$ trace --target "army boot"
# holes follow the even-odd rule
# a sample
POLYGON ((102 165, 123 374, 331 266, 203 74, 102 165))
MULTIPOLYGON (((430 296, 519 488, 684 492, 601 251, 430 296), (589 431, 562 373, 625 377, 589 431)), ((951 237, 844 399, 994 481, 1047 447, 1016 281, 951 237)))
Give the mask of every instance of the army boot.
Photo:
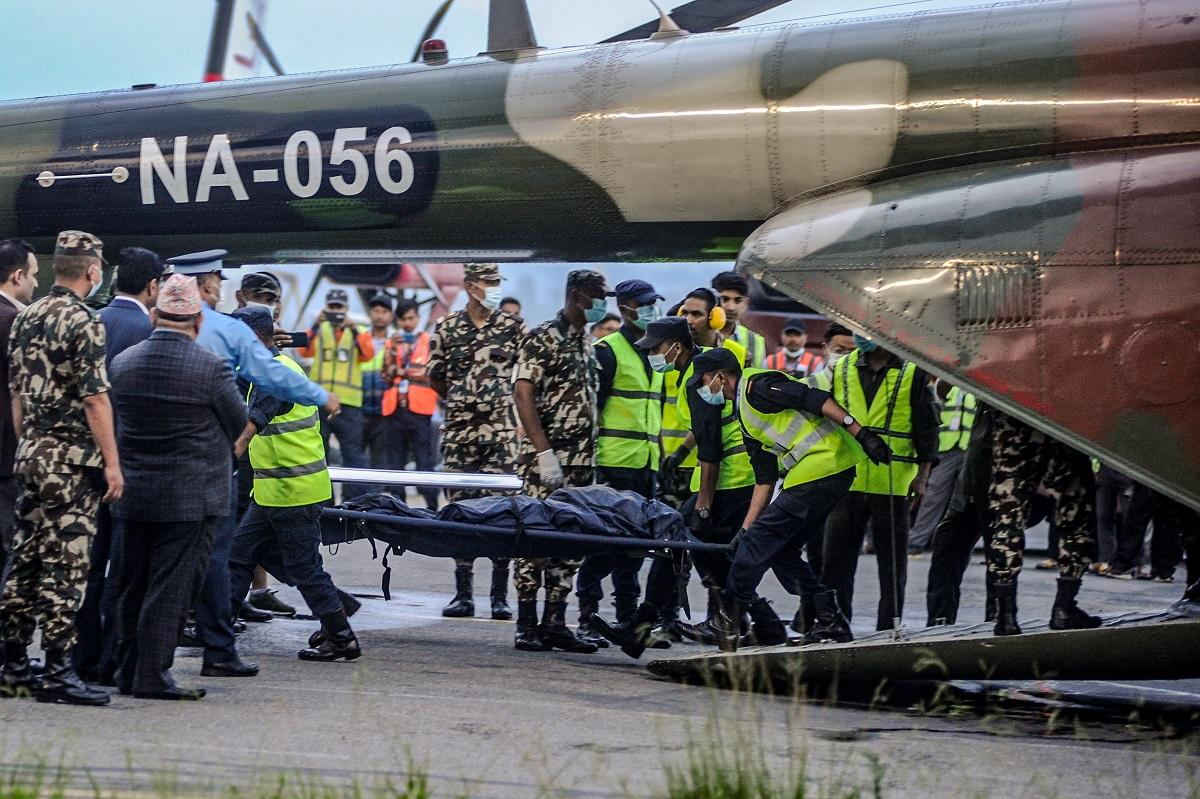
POLYGON ((786 643, 788 638, 785 626, 773 609, 770 602, 762 597, 760 597, 749 605, 748 610, 752 623, 748 641, 759 646, 772 646, 786 643))
POLYGON ((1094 629, 1101 626, 1103 619, 1087 613, 1077 606, 1076 599, 1082 581, 1078 578, 1059 577, 1057 581, 1057 592, 1052 609, 1049 625, 1052 630, 1094 629))
POLYGON ((736 652, 742 633, 742 619, 744 612, 744 607, 741 603, 723 594, 719 594, 715 616, 710 623, 715 636, 718 647, 725 652, 736 652))
POLYGON ((6 641, 3 645, 3 665, 0 674, 0 697, 17 697, 30 695, 30 686, 35 676, 24 644, 16 641, 6 641))
POLYGON ((678 628, 681 635, 688 640, 705 645, 717 645, 716 633, 712 625, 720 600, 720 588, 709 587, 708 592, 706 619, 694 625, 681 623, 678 628))
POLYGON ((499 561, 493 563, 490 594, 491 606, 491 618, 495 620, 508 620, 512 619, 512 613, 507 601, 507 596, 509 572, 508 561, 499 561))
POLYGON ((1170 606, 1170 611, 1174 614, 1190 618, 1200 618, 1200 580, 1197 580, 1186 589, 1181 599, 1170 606))
POLYGON ((615 644, 626 654, 632 658, 640 658, 650 642, 651 632, 658 616, 657 611, 648 604, 643 603, 634 612, 633 616, 628 621, 611 624, 600 616, 595 616, 592 620, 594 629, 609 642, 615 644))
POLYGON ((546 651, 547 647, 542 644, 537 616, 536 600, 524 600, 518 599, 517 629, 514 639, 514 648, 518 650, 535 652, 546 651))
POLYGON ((566 602, 562 601, 553 602, 547 601, 544 606, 540 631, 542 644, 547 649, 558 649, 569 652, 589 654, 594 653, 598 650, 597 645, 580 639, 565 624, 566 602))
POLYGON ((793 631, 802 636, 806 635, 815 623, 815 607, 810 595, 801 595, 797 610, 790 627, 793 631))
POLYGON ((579 621, 576 631, 577 637, 600 648, 609 648, 609 643, 598 630, 595 622, 598 618, 599 604, 597 600, 580 597, 579 602, 579 621))
POLYGON ((836 592, 831 589, 823 592, 806 595, 805 601, 812 604, 813 608, 814 621, 804 638, 807 643, 829 642, 842 643, 853 641, 853 637, 848 620, 841 611, 836 592))
POLYGON ((992 584, 995 597, 995 622, 994 635, 999 636, 1018 635, 1022 632, 1019 626, 1017 616, 1018 612, 1016 599, 1017 585, 1015 580, 997 580, 992 584))
POLYGON ((473 589, 473 567, 469 565, 457 565, 455 571, 456 593, 452 600, 442 611, 442 617, 460 618, 474 616, 473 589))
POLYGON ((996 598, 995 580, 989 570, 985 575, 985 622, 995 622, 998 605, 996 598))
POLYGON ((110 704, 110 696, 105 692, 93 689, 81 679, 71 666, 65 650, 55 648, 47 650, 45 654, 45 671, 42 675, 32 678, 29 687, 35 699, 40 702, 78 705, 97 706, 110 704))
POLYGON ((298 658, 302 660, 327 662, 343 659, 347 661, 354 660, 361 656, 361 648, 343 610, 321 617, 321 623, 324 633, 323 640, 317 645, 298 651, 298 658))
POLYGON ((659 614, 658 622, 652 632, 649 648, 670 648, 670 644, 682 641, 683 637, 680 631, 679 606, 674 604, 659 614))

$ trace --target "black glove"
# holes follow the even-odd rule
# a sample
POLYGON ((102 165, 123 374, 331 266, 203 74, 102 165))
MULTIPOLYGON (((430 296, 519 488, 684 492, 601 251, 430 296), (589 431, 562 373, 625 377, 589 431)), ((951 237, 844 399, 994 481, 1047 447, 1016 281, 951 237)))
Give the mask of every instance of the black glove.
POLYGON ((689 519, 689 526, 694 533, 709 532, 713 527, 713 522, 710 511, 708 515, 703 517, 699 514, 698 509, 693 509, 689 519))
POLYGON ((891 462, 892 454, 887 444, 880 436, 863 426, 855 438, 862 447, 869 459, 876 464, 886 464, 891 462))
POLYGON ((664 459, 661 466, 661 471, 665 474, 670 474, 678 470, 688 453, 682 446, 664 459))

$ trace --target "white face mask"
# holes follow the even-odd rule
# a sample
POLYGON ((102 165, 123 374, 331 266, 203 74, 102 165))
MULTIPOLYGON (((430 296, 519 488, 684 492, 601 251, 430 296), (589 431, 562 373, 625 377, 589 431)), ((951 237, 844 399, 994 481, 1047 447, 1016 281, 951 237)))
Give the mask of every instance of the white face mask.
POLYGON ((89 298, 93 298, 98 294, 103 283, 103 274, 101 273, 99 278, 96 283, 92 285, 86 297, 89 298))
POLYGON ((791 349, 785 348, 784 351, 788 358, 797 358, 801 356, 803 352, 803 348, 797 349, 791 349))
POLYGON ((478 298, 481 305, 487 310, 492 311, 497 309, 502 298, 502 292, 500 286, 491 287, 485 285, 483 297, 478 298))
POLYGON ((668 373, 676 370, 674 359, 669 357, 671 352, 675 350, 676 345, 672 345, 666 353, 652 353, 647 356, 648 363, 655 372, 662 373, 668 373))

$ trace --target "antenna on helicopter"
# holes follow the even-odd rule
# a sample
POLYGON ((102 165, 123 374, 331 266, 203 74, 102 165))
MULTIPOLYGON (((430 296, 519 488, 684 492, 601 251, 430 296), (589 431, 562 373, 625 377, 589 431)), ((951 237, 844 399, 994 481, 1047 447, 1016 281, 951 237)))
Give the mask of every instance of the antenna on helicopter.
POLYGON ((659 16, 659 27, 649 38, 656 39, 672 38, 680 36, 686 35, 690 32, 683 29, 674 21, 672 17, 661 8, 655 0, 649 0, 650 4, 654 7, 659 16))
POLYGON ((526 0, 490 0, 487 53, 538 49, 538 47, 526 0))

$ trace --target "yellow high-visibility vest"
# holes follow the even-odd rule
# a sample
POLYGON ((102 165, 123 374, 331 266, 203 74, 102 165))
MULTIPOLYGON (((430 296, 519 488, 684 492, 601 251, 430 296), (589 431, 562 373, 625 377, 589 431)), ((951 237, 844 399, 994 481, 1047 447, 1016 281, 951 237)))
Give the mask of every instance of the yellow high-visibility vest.
MULTIPOLYGON (((332 487, 326 462, 318 412, 316 406, 295 404, 288 413, 277 416, 250 441, 249 452, 253 475, 253 500, 263 507, 296 507, 324 502, 332 498, 332 487)), ((303 374, 302 368, 286 355, 280 354, 275 358, 290 369, 303 374)))

